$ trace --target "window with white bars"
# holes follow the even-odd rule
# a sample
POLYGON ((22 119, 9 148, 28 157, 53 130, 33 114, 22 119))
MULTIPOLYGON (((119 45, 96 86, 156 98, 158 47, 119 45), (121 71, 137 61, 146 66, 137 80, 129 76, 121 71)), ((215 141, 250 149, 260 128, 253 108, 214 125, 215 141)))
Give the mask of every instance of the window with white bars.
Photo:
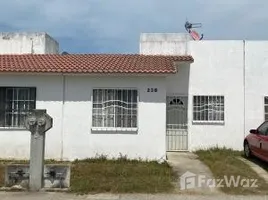
POLYGON ((265 121, 268 121, 268 96, 265 96, 264 99, 264 117, 265 121))
POLYGON ((35 109, 36 103, 36 88, 16 87, 0 87, 0 127, 17 128, 24 128, 24 121, 27 114, 33 109, 35 109))
POLYGON ((137 106, 138 94, 137 90, 133 89, 93 89, 93 110, 92 123, 92 127, 99 128, 137 128, 137 106))
POLYGON ((193 99, 193 121, 198 122, 224 122, 224 96, 194 96, 193 99))

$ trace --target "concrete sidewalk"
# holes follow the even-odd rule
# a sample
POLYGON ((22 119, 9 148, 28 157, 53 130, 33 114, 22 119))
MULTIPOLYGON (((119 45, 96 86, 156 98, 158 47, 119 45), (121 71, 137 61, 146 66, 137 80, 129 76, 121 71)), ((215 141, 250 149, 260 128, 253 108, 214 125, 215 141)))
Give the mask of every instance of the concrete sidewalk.
POLYGON ((111 194, 84 195, 78 195, 63 193, 52 193, 44 192, 38 193, 16 192, 0 192, 0 200, 213 200, 215 199, 220 200, 224 200, 228 199, 233 200, 267 200, 268 196, 245 196, 223 195, 224 194, 216 195, 190 195, 170 194, 158 194, 154 195, 144 194, 121 194, 117 195, 111 194))
POLYGON ((268 175, 267 171, 263 169, 260 165, 257 164, 252 161, 249 160, 242 157, 238 157, 238 159, 242 161, 246 164, 250 166, 251 168, 252 169, 261 177, 266 181, 267 184, 268 182, 268 175))

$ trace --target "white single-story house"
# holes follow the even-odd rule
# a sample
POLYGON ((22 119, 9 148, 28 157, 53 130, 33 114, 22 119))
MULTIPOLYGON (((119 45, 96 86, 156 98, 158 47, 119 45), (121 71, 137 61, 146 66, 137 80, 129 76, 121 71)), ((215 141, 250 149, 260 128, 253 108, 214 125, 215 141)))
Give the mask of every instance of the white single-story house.
POLYGON ((265 76, 268 71, 268 41, 249 41, 213 40, 193 41, 185 34, 142 34, 140 40, 140 54, 61 54, 46 52, 40 54, 17 52, 0 55, 0 158, 29 158, 30 142, 30 132, 24 129, 24 117, 32 109, 46 109, 48 114, 53 117, 53 128, 46 133, 46 158, 66 160, 80 159, 102 155, 113 157, 124 155, 130 158, 157 159, 166 159, 166 151, 192 151, 197 149, 218 146, 224 146, 239 150, 243 149, 243 140, 249 129, 257 126, 268 117, 268 80, 265 76))

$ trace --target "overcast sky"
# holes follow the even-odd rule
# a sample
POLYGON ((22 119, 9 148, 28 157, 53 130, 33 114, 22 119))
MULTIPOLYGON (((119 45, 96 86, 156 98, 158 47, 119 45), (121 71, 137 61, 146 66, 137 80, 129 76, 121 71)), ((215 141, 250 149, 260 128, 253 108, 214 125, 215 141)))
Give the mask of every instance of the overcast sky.
POLYGON ((59 41, 61 51, 67 51, 71 53, 138 53, 140 32, 185 32, 184 28, 184 24, 187 19, 192 22, 201 22, 203 26, 200 32, 204 33, 204 39, 245 39, 268 40, 268 0, 5 0, 1 0, 0 5, 0 30, 5 32, 8 31, 44 31, 59 41))

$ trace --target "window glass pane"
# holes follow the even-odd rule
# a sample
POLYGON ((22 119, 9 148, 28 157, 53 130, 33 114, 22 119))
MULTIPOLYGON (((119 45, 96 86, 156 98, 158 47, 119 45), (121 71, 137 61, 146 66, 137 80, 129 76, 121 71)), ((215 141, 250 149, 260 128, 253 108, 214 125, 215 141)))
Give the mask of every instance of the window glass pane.
POLYGON ((201 120, 203 121, 207 121, 209 118, 209 105, 210 107, 208 96, 204 96, 202 97, 203 99, 201 106, 200 104, 201 109, 202 113, 201 111, 202 114, 201 117, 202 115, 201 120))
POLYGON ((32 110, 36 108, 36 101, 31 101, 29 104, 29 108, 27 109, 32 110))
POLYGON ((0 127, 4 127, 5 123, 5 99, 6 93, 5 95, 5 90, 4 88, 0 88, 0 127))
POLYGON ((120 100, 126 103, 127 101, 128 103, 128 93, 127 95, 128 91, 127 90, 123 90, 123 98, 120 100))
POLYGON ((128 94, 127 101, 129 102, 133 102, 133 90, 128 90, 127 93, 128 94))
POLYGON ((101 127, 102 125, 103 120, 102 115, 93 115, 92 120, 93 118, 93 125, 92 123, 93 127, 101 127))
POLYGON ((194 96, 193 99, 193 120, 196 121, 223 121, 224 119, 224 97, 222 96, 194 96))
POLYGON ((132 127, 137 127, 137 115, 133 115, 135 116, 132 116, 132 127))
POLYGON ((137 114, 137 90, 114 89, 100 89, 101 93, 93 92, 93 115, 95 116, 91 119, 93 120, 92 124, 95 128, 98 124, 99 127, 131 127, 137 123, 132 121, 137 119, 131 117, 137 114), (97 116, 99 116, 102 115, 102 119, 98 120, 103 122, 97 122, 97 116), (94 97, 94 95, 99 95, 100 98, 94 97))
POLYGON ((194 120, 198 120, 197 113, 198 113, 197 104, 197 98, 199 97, 195 96, 193 98, 193 118, 194 120))
POLYGON ((117 90, 116 93, 116 100, 118 100, 122 99, 122 91, 121 90, 117 90))
POLYGON ((133 103, 137 103, 137 101, 138 95, 137 90, 132 90, 133 94, 132 95, 132 101, 133 103))
POLYGON ((266 97, 264 98, 265 104, 268 104, 268 97, 266 97))
POLYGON ((268 114, 265 114, 265 121, 268 121, 268 114))
POLYGON ((25 88, 19 88, 21 89, 17 89, 18 99, 18 100, 23 101, 27 100, 31 100, 30 97, 30 90, 25 88))
POLYGON ((5 115, 5 126, 10 127, 10 126, 14 126, 13 120, 14 122, 15 118, 15 116, 14 118, 11 112, 6 112, 5 115))
POLYGON ((265 113, 268 113, 268 105, 265 105, 265 113))
POLYGON ((0 126, 3 127, 24 127, 25 116, 26 116, 31 109, 35 109, 35 99, 36 89, 34 88, 23 88, 19 87, 17 88, 5 87, 1 87, 0 90, 0 108, 1 112, 0 117, 0 126))
POLYGON ((267 121, 268 121, 268 97, 264 97, 264 120, 267 121))
POLYGON ((259 131, 261 135, 267 135, 268 131, 268 122, 266 122, 262 124, 258 129, 258 131, 259 131))
POLYGON ((6 91, 6 103, 5 124, 6 122, 5 126, 12 127, 17 127, 17 122, 16 124, 17 118, 16 114, 14 114, 14 110, 15 112, 17 102, 15 101, 17 96, 16 94, 17 92, 16 88, 7 88, 6 91))
POLYGON ((213 97, 208 97, 208 102, 209 100, 208 105, 208 117, 210 121, 213 121, 215 116, 215 113, 213 112, 214 110, 214 105, 215 107, 214 102, 215 104, 214 100, 215 102, 215 97, 211 96, 213 97))
POLYGON ((26 112, 22 113, 19 113, 18 118, 18 125, 19 127, 23 127, 25 123, 26 113, 26 112))
POLYGON ((94 89, 93 90, 93 101, 94 103, 97 102, 98 98, 98 90, 94 89))
POLYGON ((35 102, 36 100, 36 89, 34 88, 30 88, 30 100, 35 102))
POLYGON ((124 127, 132 127, 132 118, 129 114, 126 118, 126 126, 124 127))
POLYGON ((198 115, 196 116, 198 116, 198 120, 203 120, 202 116, 203 116, 202 112, 203 112, 204 101, 203 97, 199 96, 197 99, 198 103, 197 101, 197 106, 198 110, 197 108, 198 115))
POLYGON ((118 127, 122 127, 123 125, 123 115, 122 114, 118 114, 117 116, 116 114, 116 122, 115 126, 118 127))
POLYGON ((15 89, 7 88, 6 91, 6 101, 8 102, 12 101, 16 99, 15 96, 15 89))

